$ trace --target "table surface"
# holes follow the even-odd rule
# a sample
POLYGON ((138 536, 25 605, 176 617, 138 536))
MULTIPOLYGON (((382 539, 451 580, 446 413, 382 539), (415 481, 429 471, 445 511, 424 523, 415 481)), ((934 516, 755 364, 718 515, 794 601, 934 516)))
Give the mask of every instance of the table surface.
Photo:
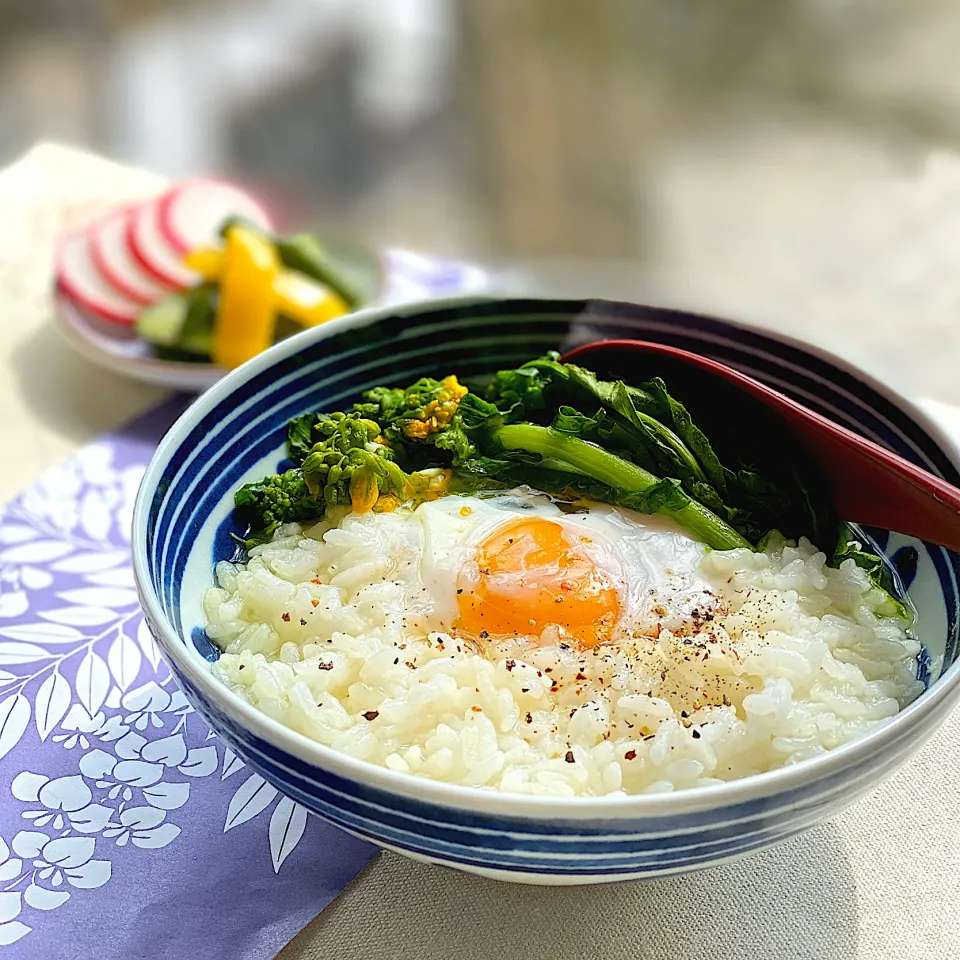
MULTIPOLYGON (((330 906, 281 951, 278 960, 410 958, 656 958, 660 960, 794 960, 941 960, 960 948, 960 863, 960 718, 958 712, 903 770, 842 815, 790 842, 738 863, 695 875, 600 887, 549 889, 499 884, 383 854, 330 906)), ((5 502, 48 467, 90 440, 162 399, 165 392, 96 369, 71 351, 51 325, 48 292, 54 238, 61 229, 86 222, 99 209, 162 187, 159 178, 75 151, 43 144, 0 175, 0 203, 6 226, 0 237, 0 290, 5 314, 0 336, 0 502, 5 502)), ((689 306, 703 306, 706 298, 721 311, 819 341, 907 392, 920 383, 927 400, 960 405, 960 379, 953 374, 960 352, 957 324, 960 245, 960 162, 943 158, 910 185, 898 180, 888 209, 912 222, 914 242, 901 254, 895 222, 877 235, 874 191, 870 219, 846 220, 845 237, 870 236, 869 260, 828 281, 811 269, 821 286, 784 300, 782 287, 719 285, 700 273, 698 287, 661 274, 643 289, 689 306), (925 258, 923 243, 928 236, 934 244, 925 258)), ((570 270, 540 265, 536 274, 570 284, 570 270)), ((599 280, 606 295, 626 295, 613 275, 599 280)))

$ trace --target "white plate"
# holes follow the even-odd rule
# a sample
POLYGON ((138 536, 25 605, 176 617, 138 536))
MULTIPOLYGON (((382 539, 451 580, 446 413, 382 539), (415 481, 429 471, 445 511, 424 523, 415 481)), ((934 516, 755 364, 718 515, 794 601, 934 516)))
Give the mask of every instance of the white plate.
MULTIPOLYGON (((135 335, 132 329, 100 319, 82 310, 59 291, 55 291, 55 319, 58 327, 75 349, 92 362, 125 376, 142 381, 192 393, 204 391, 221 378, 226 371, 209 363, 165 360, 154 357, 151 345, 135 335)), ((378 255, 369 254, 377 276, 371 280, 371 306, 388 306, 452 295, 491 292, 491 282, 489 272, 477 266, 400 250, 391 250, 378 255)))

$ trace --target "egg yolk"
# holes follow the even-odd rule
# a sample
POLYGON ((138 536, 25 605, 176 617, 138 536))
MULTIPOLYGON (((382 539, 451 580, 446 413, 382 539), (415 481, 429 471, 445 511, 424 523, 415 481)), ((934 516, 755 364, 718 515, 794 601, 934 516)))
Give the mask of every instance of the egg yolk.
POLYGON ((557 625, 587 648, 611 639, 620 615, 620 600, 615 586, 608 574, 597 567, 583 546, 588 541, 568 532, 559 523, 540 517, 514 520, 500 527, 480 545, 476 559, 480 578, 467 584, 464 577, 458 585, 459 627, 473 636, 537 636, 549 625, 557 625))

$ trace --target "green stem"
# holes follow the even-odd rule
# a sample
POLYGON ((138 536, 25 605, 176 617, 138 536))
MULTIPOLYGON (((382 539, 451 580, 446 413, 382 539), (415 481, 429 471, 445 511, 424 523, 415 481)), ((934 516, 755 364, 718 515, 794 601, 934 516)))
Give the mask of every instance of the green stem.
MULTIPOLYGON (((596 444, 537 425, 520 423, 502 426, 495 431, 495 440, 506 450, 523 450, 563 463, 570 472, 588 477, 628 493, 642 493, 661 480, 648 471, 605 450, 596 444)), ((715 549, 751 548, 750 544, 736 530, 697 501, 692 498, 686 506, 668 513, 698 540, 715 549)))

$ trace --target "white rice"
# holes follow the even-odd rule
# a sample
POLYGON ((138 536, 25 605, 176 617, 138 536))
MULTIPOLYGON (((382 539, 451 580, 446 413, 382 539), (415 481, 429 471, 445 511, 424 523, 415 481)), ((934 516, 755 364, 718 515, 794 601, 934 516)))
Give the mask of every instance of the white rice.
POLYGON ((208 635, 224 652, 212 669, 215 675, 258 709, 312 739, 354 757, 435 780, 518 793, 560 796, 661 792, 726 781, 788 765, 836 747, 883 723, 923 690, 915 674, 919 644, 908 636, 905 622, 880 614, 884 599, 851 560, 833 570, 811 544, 772 543, 764 554, 742 550, 706 553, 700 571, 715 585, 716 607, 684 621, 667 617, 656 636, 642 636, 582 651, 542 636, 538 644, 522 640, 476 648, 443 632, 427 633, 409 593, 416 586, 417 546, 396 514, 351 514, 304 532, 294 524, 279 531, 273 543, 254 549, 247 565, 218 564, 218 586, 207 591, 204 601, 208 635))

